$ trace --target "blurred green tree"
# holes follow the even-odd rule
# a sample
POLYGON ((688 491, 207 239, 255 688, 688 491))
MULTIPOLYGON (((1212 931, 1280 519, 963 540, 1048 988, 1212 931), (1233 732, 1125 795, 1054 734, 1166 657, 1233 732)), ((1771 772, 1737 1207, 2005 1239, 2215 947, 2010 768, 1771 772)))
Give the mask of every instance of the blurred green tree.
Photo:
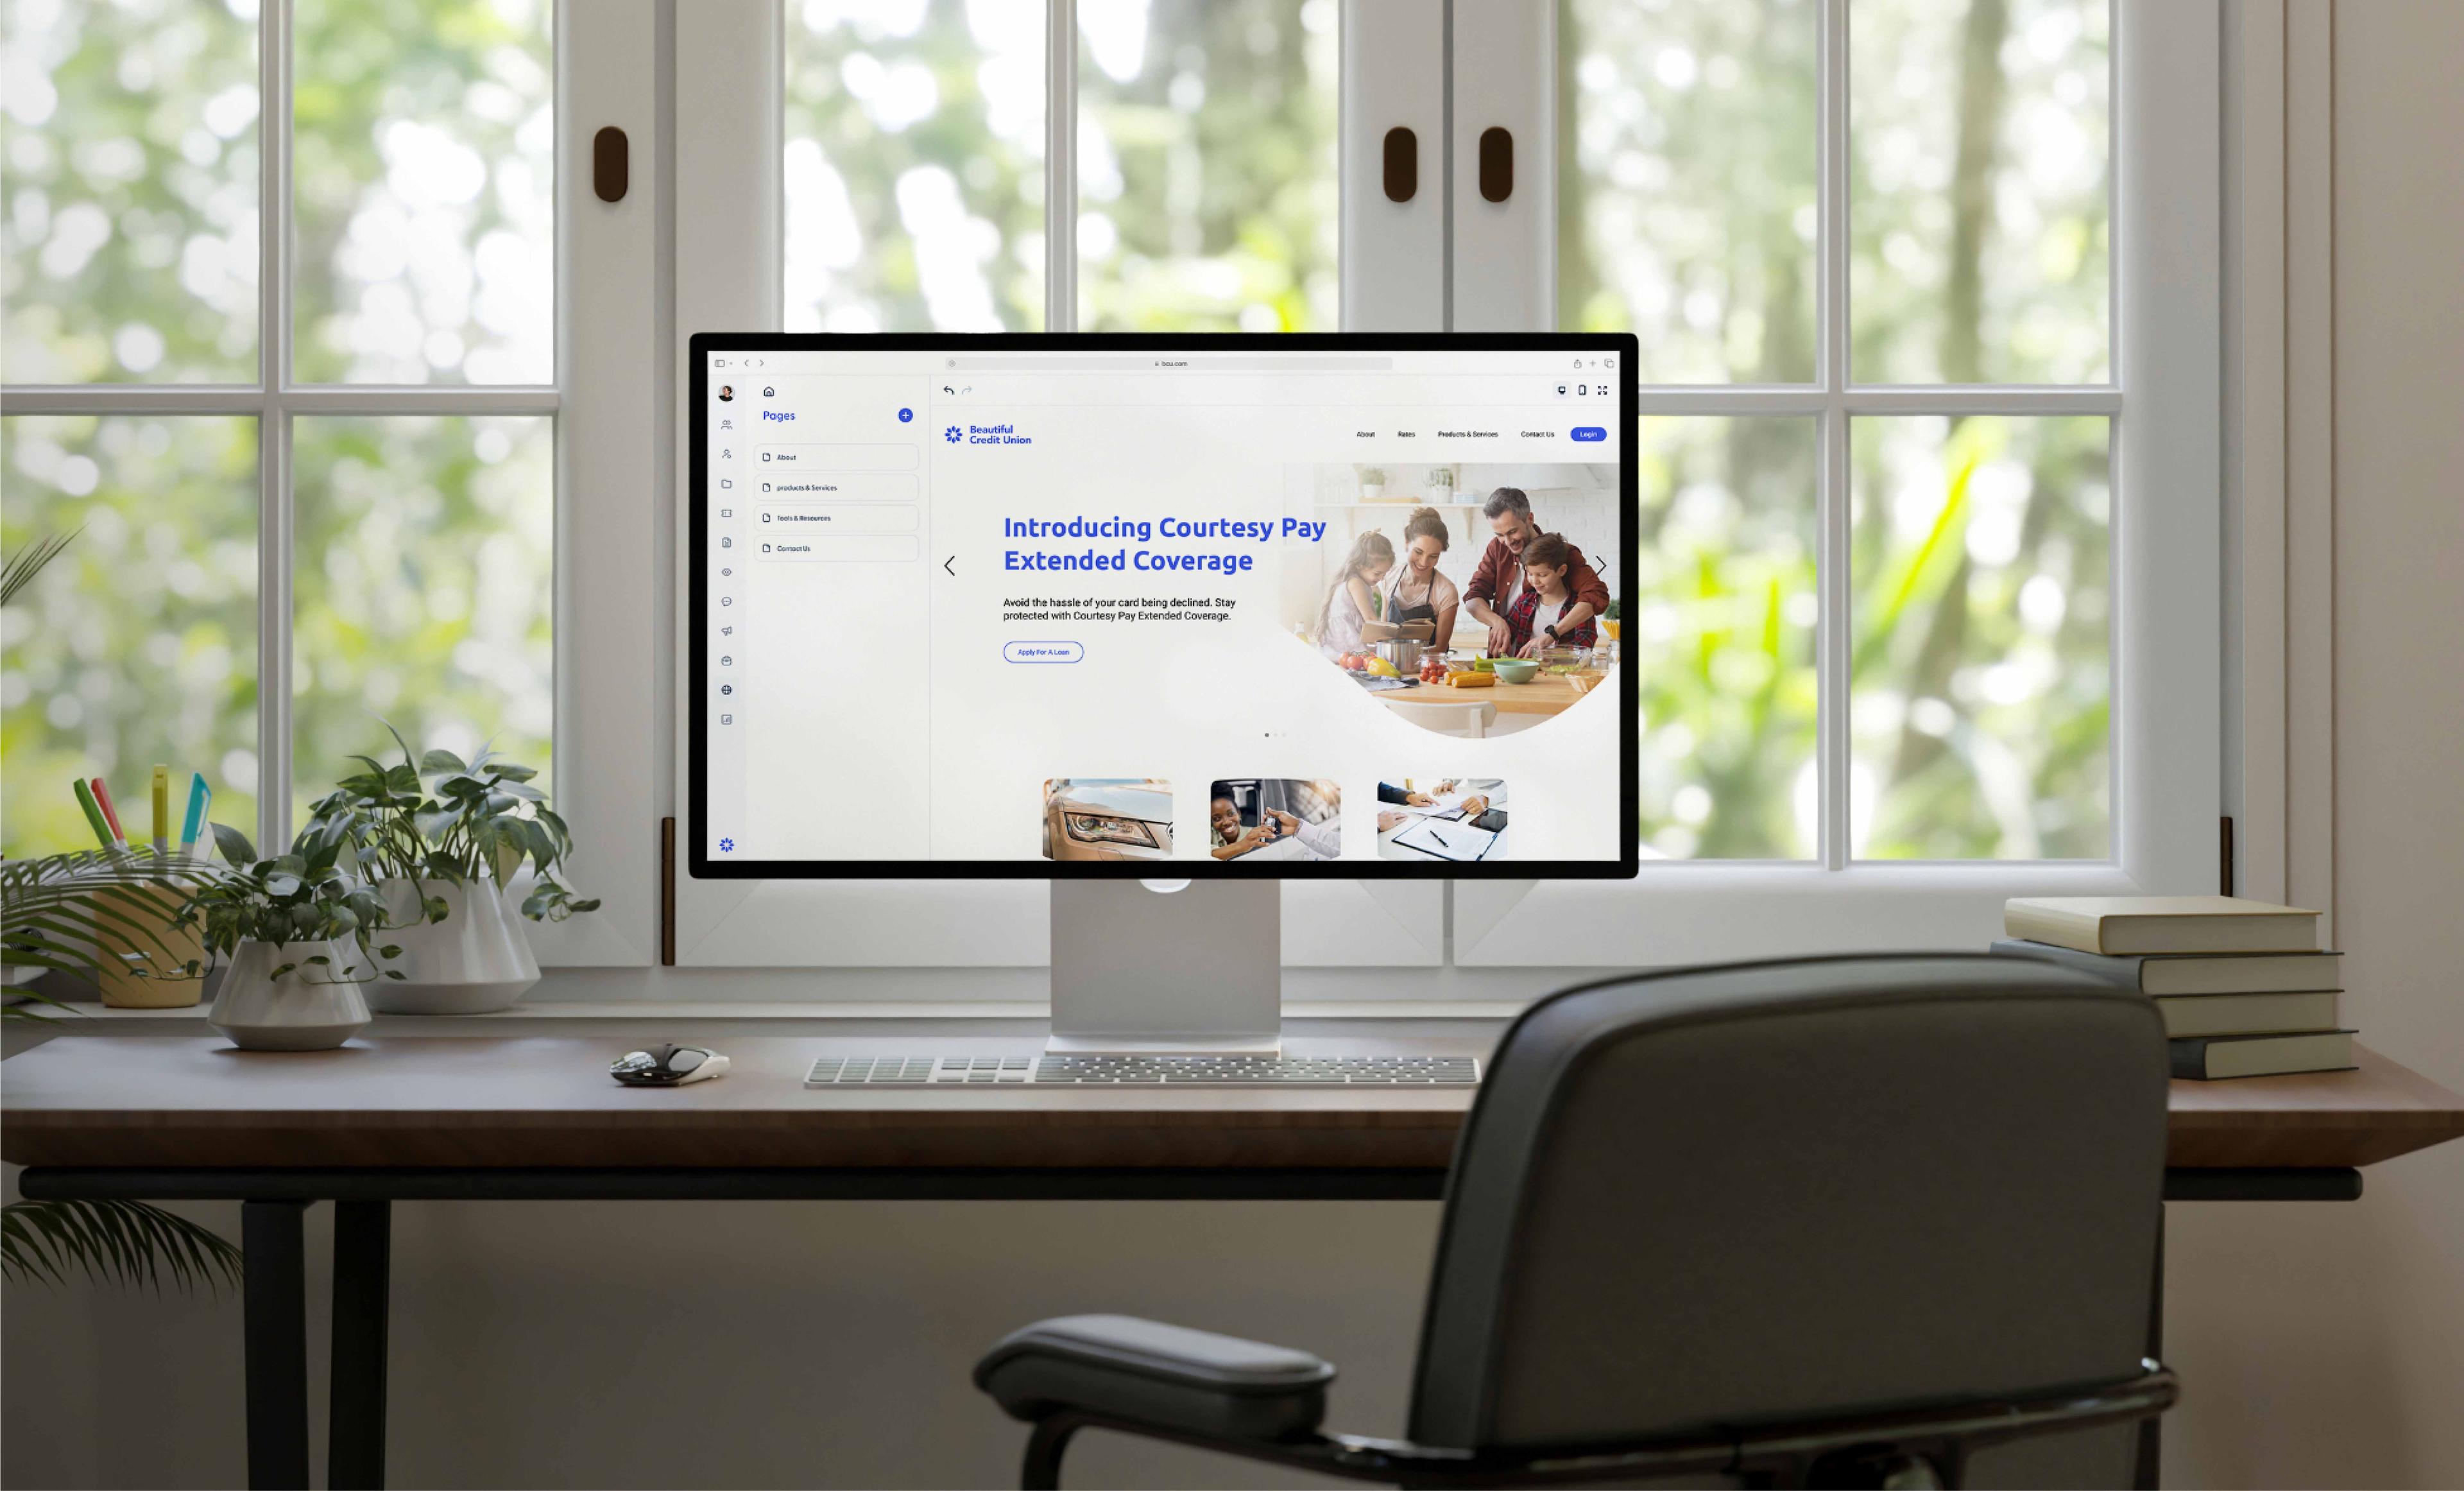
MULTIPOLYGON (((0 855, 69 850, 91 836, 67 789, 72 776, 104 774, 130 805, 155 761, 209 777, 217 819, 253 831, 257 781, 257 423, 231 416, 0 417, 0 552, 46 532, 84 531, 0 619, 0 855)), ((7 162, 10 211, 0 215, 1 352, 10 382, 256 381, 258 150, 254 7, 200 0, 13 1, 0 8, 0 161, 7 162)), ((547 381, 550 305, 552 59, 543 0, 302 0, 296 9, 298 368, 301 381, 547 381)), ((553 421, 372 416, 295 421, 295 801, 386 741, 376 714, 458 749, 491 736, 513 758, 550 767, 553 421)))
MULTIPOLYGON (((1851 852, 1865 858, 2101 857, 2110 853, 2109 423, 2107 419, 1859 419, 1851 429, 1851 852)), ((2108 0, 1859 0, 1850 8, 1851 374, 1860 382, 2053 384, 2102 380, 2108 364, 2108 0)), ((1806 382, 1815 375, 1816 21, 1810 0, 1560 0, 1559 317, 1565 326, 1639 332, 1644 383, 1806 382)), ((1815 458, 1810 422, 1776 418, 1643 420, 1641 604, 1624 625, 1643 701, 1642 839, 1679 857, 1805 857, 1815 846, 1814 673, 1815 458)))

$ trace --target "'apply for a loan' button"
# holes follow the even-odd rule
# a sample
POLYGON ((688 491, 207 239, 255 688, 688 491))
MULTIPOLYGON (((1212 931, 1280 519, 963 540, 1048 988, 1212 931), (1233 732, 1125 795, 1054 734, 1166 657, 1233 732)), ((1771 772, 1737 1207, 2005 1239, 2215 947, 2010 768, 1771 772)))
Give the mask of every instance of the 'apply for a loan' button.
POLYGON ((1073 663, 1083 659, 1084 645, 1076 641, 1039 641, 1035 642, 1010 642, 1003 645, 1002 654, 1007 662, 1023 664, 1047 663, 1073 663))

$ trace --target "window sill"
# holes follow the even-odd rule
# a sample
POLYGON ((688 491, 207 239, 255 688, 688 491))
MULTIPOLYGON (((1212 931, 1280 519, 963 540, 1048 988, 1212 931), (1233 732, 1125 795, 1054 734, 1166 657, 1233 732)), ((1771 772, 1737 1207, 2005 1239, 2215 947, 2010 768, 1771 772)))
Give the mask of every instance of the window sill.
MULTIPOLYGON (((907 1027, 925 1022, 973 1022, 989 1027, 1044 1027, 1049 1016, 1045 1004, 1025 1001, 930 1002, 636 1000, 529 999, 511 1010, 483 1014, 425 1016, 378 1014, 367 1034, 393 1036, 513 1036, 530 1034, 594 1034, 721 1038, 728 1035, 795 1035, 801 1025, 814 1033, 858 1034, 858 1025, 907 1027)), ((33 1043, 55 1035, 135 1037, 207 1035, 207 1005, 168 1009, 116 1009, 78 1004, 45 1027, 18 1026, 11 1034, 33 1043)), ((1448 1021, 1491 1028, 1519 1013, 1522 1005, 1507 1001, 1318 1001, 1286 1006, 1286 1021, 1448 1021)))

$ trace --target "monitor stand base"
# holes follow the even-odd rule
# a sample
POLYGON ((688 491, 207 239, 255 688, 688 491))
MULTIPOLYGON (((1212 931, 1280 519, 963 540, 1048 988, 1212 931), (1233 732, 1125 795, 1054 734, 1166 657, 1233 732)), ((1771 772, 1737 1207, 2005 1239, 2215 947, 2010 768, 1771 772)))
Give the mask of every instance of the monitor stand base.
POLYGON ((1051 1053, 1278 1055, 1281 1048, 1280 883, 1273 880, 1054 880, 1051 886, 1051 1053))

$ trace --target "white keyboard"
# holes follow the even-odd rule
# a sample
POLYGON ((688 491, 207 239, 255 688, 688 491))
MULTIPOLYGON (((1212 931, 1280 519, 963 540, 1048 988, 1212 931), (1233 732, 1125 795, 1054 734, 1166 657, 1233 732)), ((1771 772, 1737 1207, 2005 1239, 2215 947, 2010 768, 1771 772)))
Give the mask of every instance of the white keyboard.
POLYGON ((803 1085, 810 1087, 958 1085, 1323 1087, 1358 1085, 1463 1087, 1480 1081, 1480 1063, 1473 1057, 1054 1055, 984 1057, 825 1056, 815 1060, 803 1085))

